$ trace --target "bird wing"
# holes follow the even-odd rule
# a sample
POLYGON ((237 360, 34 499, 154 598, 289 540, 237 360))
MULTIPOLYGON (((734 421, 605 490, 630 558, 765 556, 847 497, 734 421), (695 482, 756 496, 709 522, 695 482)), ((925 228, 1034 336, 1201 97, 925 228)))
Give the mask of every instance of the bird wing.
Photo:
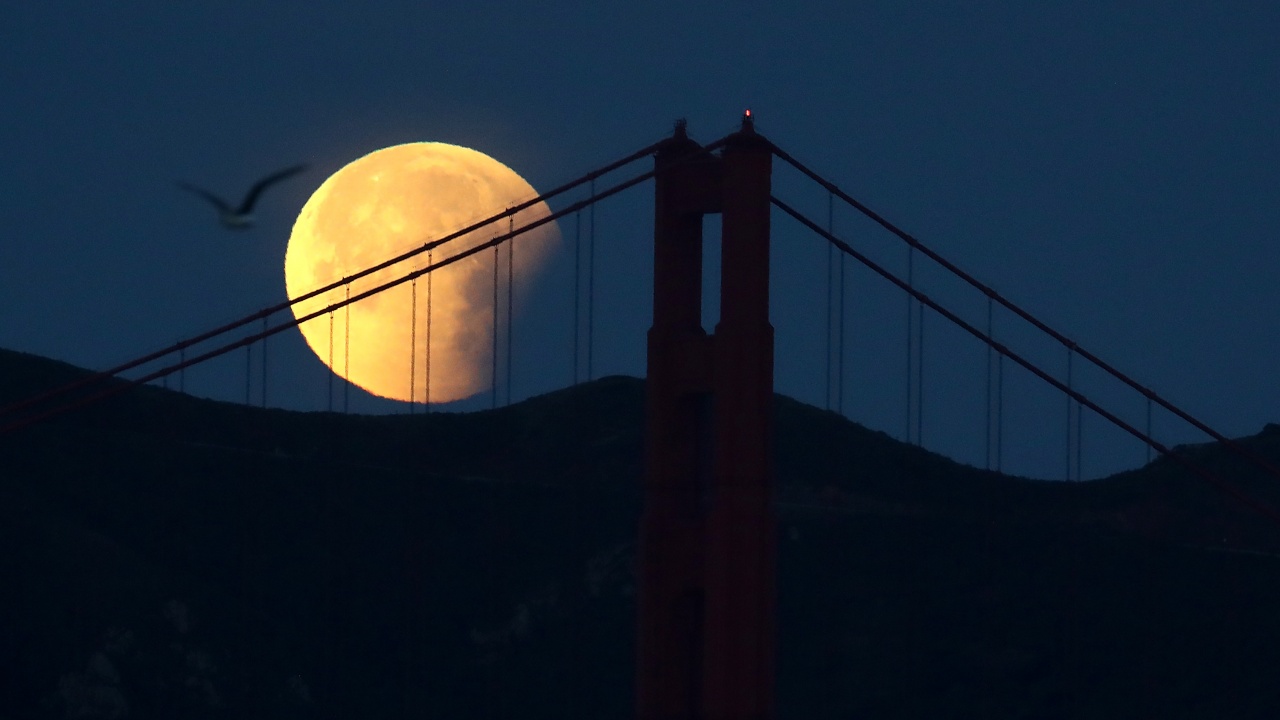
POLYGON ((265 177, 253 185, 236 212, 242 215, 247 214, 251 211, 259 196, 267 186, 305 170, 307 166, 303 164, 290 167, 279 171, 265 177))
POLYGON ((233 210, 226 201, 210 192, 202 188, 179 181, 177 183, 178 187, 201 197, 217 207, 219 211, 225 214, 230 214, 233 210))

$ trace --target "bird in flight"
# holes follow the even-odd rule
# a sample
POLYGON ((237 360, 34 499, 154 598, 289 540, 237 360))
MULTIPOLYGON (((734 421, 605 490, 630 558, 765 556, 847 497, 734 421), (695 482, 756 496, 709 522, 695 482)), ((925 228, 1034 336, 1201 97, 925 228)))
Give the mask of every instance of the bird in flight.
POLYGON ((203 198, 215 206, 219 213, 219 220, 226 227, 232 229, 248 229, 254 222, 252 211, 259 197, 266 187, 305 170, 307 165, 296 165, 271 174, 263 178, 252 186, 238 207, 234 207, 222 198, 205 189, 179 181, 178 186, 203 198))

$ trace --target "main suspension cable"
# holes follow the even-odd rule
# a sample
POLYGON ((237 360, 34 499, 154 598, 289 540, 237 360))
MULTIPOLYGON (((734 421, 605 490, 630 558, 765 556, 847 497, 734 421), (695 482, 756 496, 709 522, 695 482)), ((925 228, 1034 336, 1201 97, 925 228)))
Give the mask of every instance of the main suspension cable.
MULTIPOLYGON (((656 142, 540 195, 522 202, 436 240, 424 244, 390 259, 283 302, 260 310, 234 321, 106 370, 93 373, 66 384, 0 407, 0 417, 48 400, 79 388, 106 380, 132 369, 224 334, 261 318, 269 316, 368 276, 467 235, 511 215, 545 202, 589 182, 593 184, 596 179, 657 152, 668 140, 656 142)), ((724 144, 724 138, 703 148, 709 151, 724 144)), ((585 205, 577 202, 578 207, 585 205)))
MULTIPOLYGON (((651 169, 602 191, 594 192, 590 199, 573 203, 562 209, 531 221, 509 234, 504 234, 425 267, 363 291, 353 296, 348 285, 346 298, 298 318, 284 322, 271 328, 264 334, 257 334, 236 340, 175 365, 168 366, 134 379, 119 378, 117 384, 65 404, 26 417, 11 421, 0 427, 0 435, 58 416, 75 409, 96 403, 137 385, 149 382, 162 376, 225 354, 263 337, 279 333, 378 293, 457 262, 500 244, 513 237, 523 234, 585 208, 590 204, 617 194, 653 178, 659 171, 651 169)), ((704 153, 714 151, 725 144, 726 137, 702 147, 704 153)), ((692 160, 680 160, 664 166, 665 172, 692 160)), ((427 245, 432 249, 445 241, 441 240, 427 245)))
POLYGON ((1280 470, 1271 463, 1169 402, 1149 388, 1137 382, 1097 356, 1081 347, 1016 304, 1000 295, 994 289, 978 280, 843 191, 837 186, 824 178, 775 145, 771 145, 774 154, 827 190, 952 273, 1065 346, 1074 347, 1080 356, 1208 435, 1238 455, 1245 458, 1274 477, 1280 480, 1280 470))
POLYGON ((771 196, 772 203, 805 226, 824 237, 848 255, 910 294, 915 298, 992 348, 1002 356, 1011 359, 1044 381, 1135 437, 1147 443, 1156 450, 1274 522, 1280 524, 1280 514, 1270 507, 1246 494, 1232 483, 1221 479, 1199 464, 1185 457, 1142 432, 1077 391, 1070 388, 1023 357, 988 336, 923 293, 915 289, 838 238, 825 232, 819 225, 775 196, 771 196))

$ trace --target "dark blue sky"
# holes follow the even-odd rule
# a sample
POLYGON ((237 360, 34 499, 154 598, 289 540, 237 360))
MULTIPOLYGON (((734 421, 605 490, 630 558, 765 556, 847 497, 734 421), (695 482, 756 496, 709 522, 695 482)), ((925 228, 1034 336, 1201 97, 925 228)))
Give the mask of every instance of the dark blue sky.
MULTIPOLYGON (((1230 435, 1250 434, 1280 417, 1277 251, 1280 234, 1280 94, 1280 10, 1263 3, 1072 3, 560 3, 519 4, 327 3, 11 3, 0 11, 0 218, 0 345, 101 369, 283 299, 283 253, 293 218, 312 190, 341 165, 385 145, 425 139, 460 144, 489 153, 544 190, 662 137, 682 115, 697 139, 710 141, 733 129, 745 106, 757 112, 759 131, 955 262, 1090 349, 1230 435), (257 229, 236 235, 218 228, 210 210, 172 185, 178 177, 234 196, 264 172, 301 160, 314 167, 265 195, 257 229)), ((597 374, 643 374, 643 332, 649 319, 650 190, 602 204, 598 211, 597 374)), ((852 418, 900 437, 904 427, 905 300, 867 273, 850 269, 846 409, 852 418)), ((822 405, 823 248, 818 240, 776 216, 773 321, 778 330, 777 389, 822 405)), ((926 317, 925 445, 964 461, 983 464, 983 350, 926 317)), ((570 381, 570 255, 565 252, 517 323, 516 399, 570 381)), ((1046 478, 1063 475, 1065 401, 1011 370, 1005 469, 1046 478)), ((271 343, 270 403, 312 410, 326 404, 325 373, 294 332, 271 343)), ((1085 477, 1139 465, 1145 451, 1086 416, 1085 477)), ((836 229, 899 272, 907 265, 901 244, 840 210, 836 229)), ((187 375, 190 390, 226 400, 242 396, 243 355, 187 375)), ((976 322, 986 322, 982 298, 917 263, 924 289, 976 322)), ((1066 354, 1001 315, 997 331, 1051 369, 1063 369, 1066 354)), ((1141 399, 1086 372, 1081 385, 1133 421, 1143 422, 1141 399)), ((779 169, 777 191, 822 218, 826 196, 779 169)), ((1199 435, 1158 412, 1156 430, 1168 442, 1200 440, 1199 435)), ((356 393, 353 409, 402 411, 356 393)))

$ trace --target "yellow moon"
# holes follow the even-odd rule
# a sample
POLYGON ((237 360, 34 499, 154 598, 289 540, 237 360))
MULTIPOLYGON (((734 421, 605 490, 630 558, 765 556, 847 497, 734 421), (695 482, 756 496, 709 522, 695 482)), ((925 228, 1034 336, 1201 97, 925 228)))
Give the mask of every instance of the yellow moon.
MULTIPOLYGON (((504 164, 478 151, 445 143, 419 142, 383 148, 351 162, 329 177, 310 197, 294 223, 285 257, 285 289, 291 300, 452 233, 539 195, 526 181, 504 164)), ((490 387, 494 314, 494 250, 488 248, 458 262, 299 325, 307 344, 332 371, 372 394, 396 400, 437 403, 464 399, 490 387)), ((553 221, 516 237, 512 250, 516 302, 559 242, 560 234, 553 221)), ((351 297, 428 265, 426 252, 349 284, 351 297)), ((488 241, 509 229, 505 218, 433 250, 434 263, 488 241)), ((292 306, 297 319, 344 299, 349 288, 341 287, 292 306)), ((508 246, 503 244, 499 254, 500 313, 505 321, 508 246)), ((514 215, 514 228, 551 214, 548 206, 541 202, 514 215)))

